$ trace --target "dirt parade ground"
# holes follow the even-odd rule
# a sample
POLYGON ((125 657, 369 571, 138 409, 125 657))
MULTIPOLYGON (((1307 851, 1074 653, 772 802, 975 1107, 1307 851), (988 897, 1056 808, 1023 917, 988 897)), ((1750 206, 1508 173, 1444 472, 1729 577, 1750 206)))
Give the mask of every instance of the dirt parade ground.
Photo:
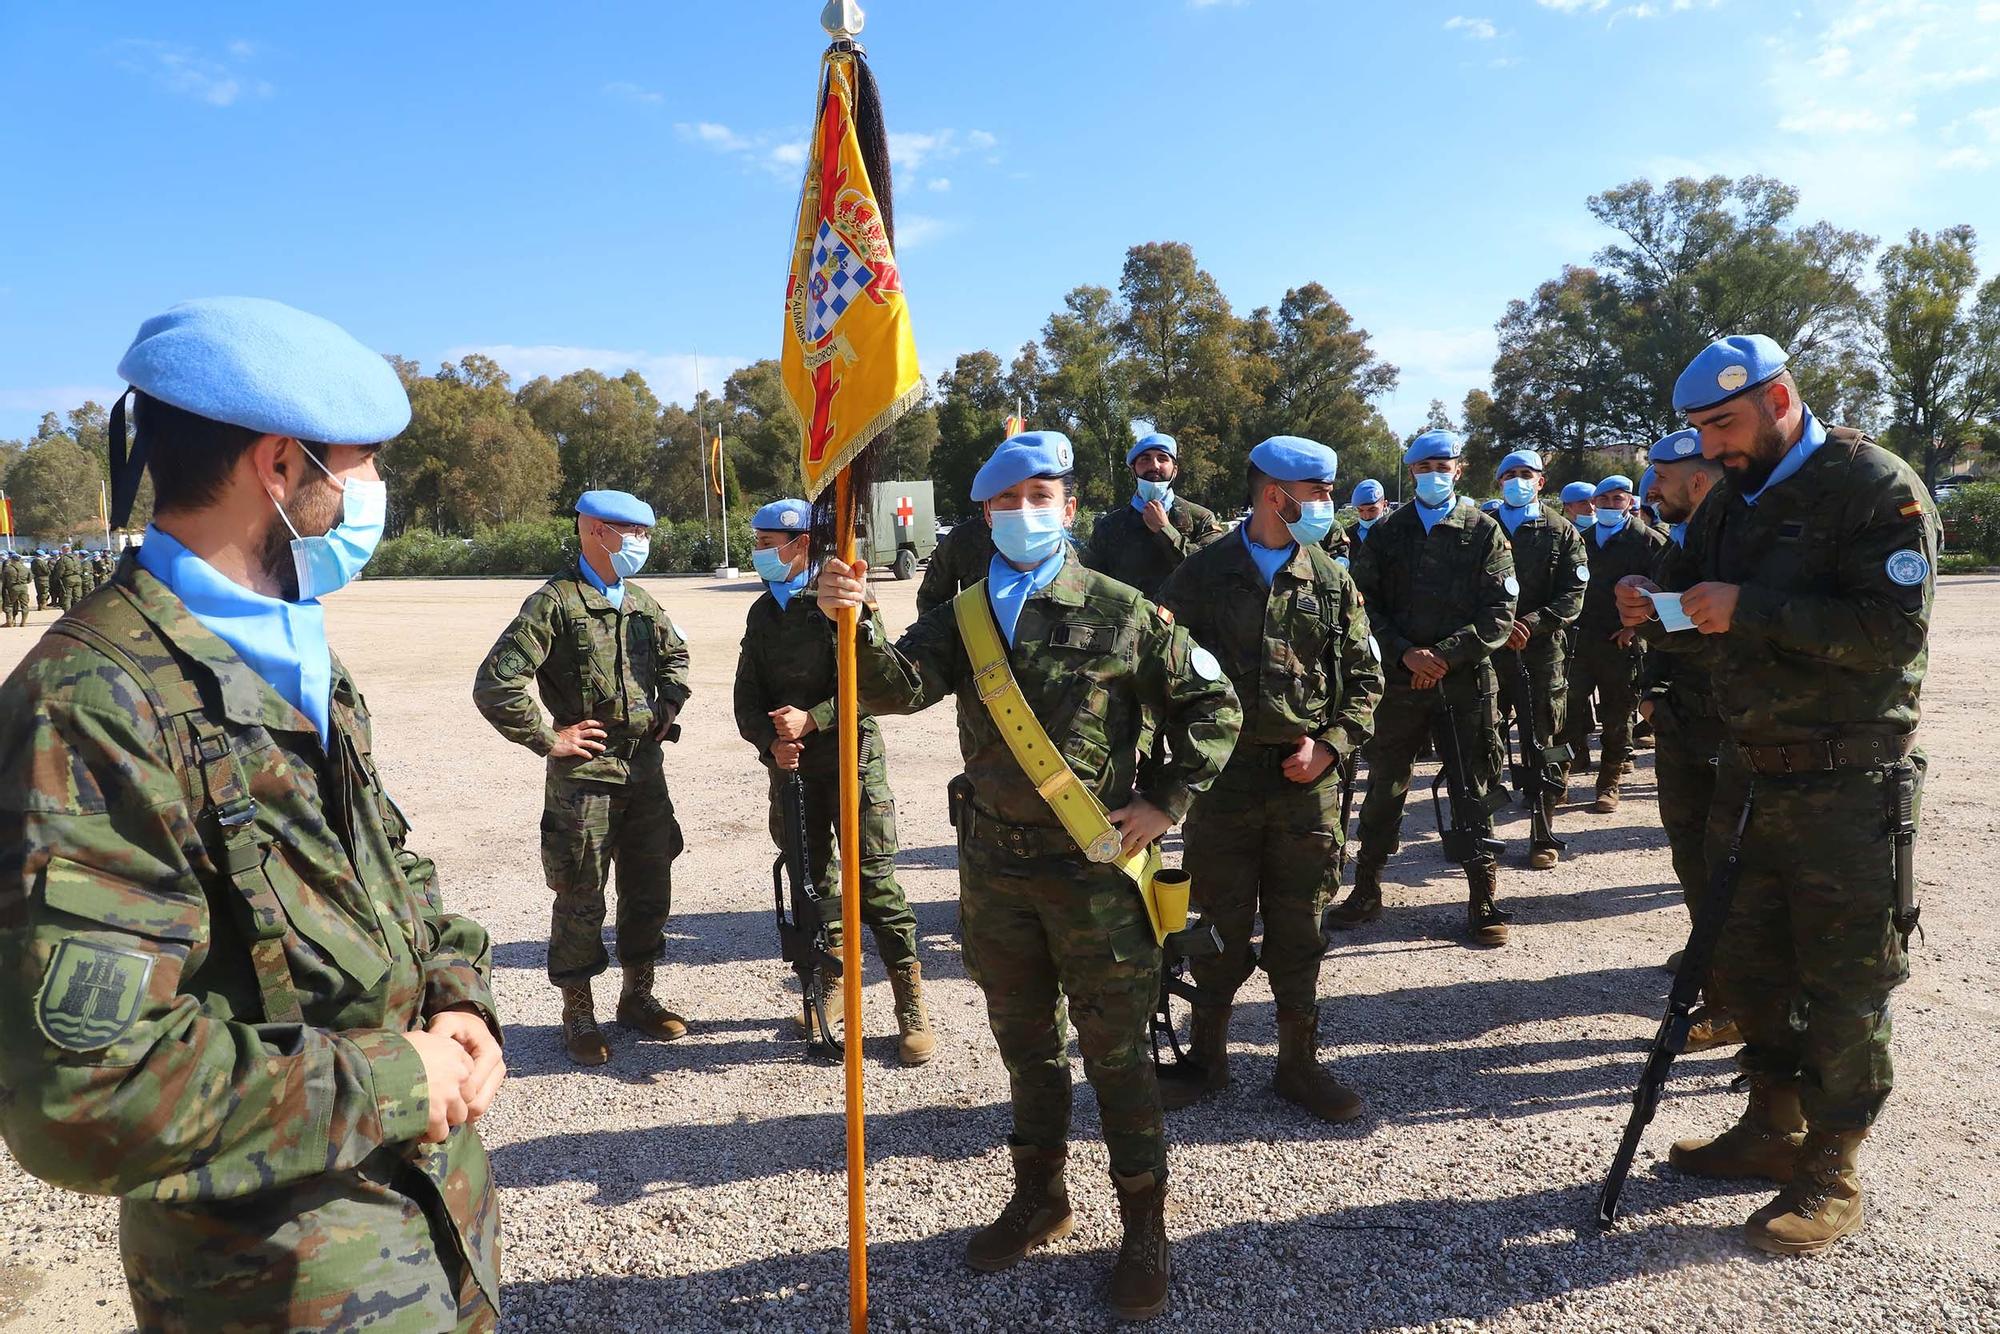
MULTIPOLYGON (((1233 1089, 1169 1120, 1174 1281, 1166 1327, 1177 1331, 1466 1329, 1999 1331, 2000 937, 1990 880, 2000 852, 1993 756, 2000 732, 2000 577, 1941 582, 1921 737, 1932 760, 1918 860, 1926 932, 1895 1004, 1897 1089, 1861 1160, 1869 1217, 1865 1232, 1812 1261, 1777 1260, 1745 1249, 1737 1231, 1767 1189, 1683 1179, 1663 1163, 1672 1139, 1724 1127, 1739 1109, 1729 1052, 1702 1053, 1680 1063, 1635 1167, 1618 1228, 1600 1234, 1592 1207, 1670 980, 1660 966, 1688 928, 1656 817, 1649 751, 1613 817, 1567 806, 1558 823, 1571 851, 1553 873, 1523 871, 1527 822, 1519 808, 1503 814, 1502 898, 1519 914, 1507 949, 1463 946, 1464 881, 1440 856, 1422 775, 1387 879, 1388 915, 1334 949, 1322 972, 1328 1055, 1369 1106, 1353 1126, 1325 1127, 1269 1093, 1276 1038, 1269 990, 1255 977, 1240 998, 1233 1089)), ((663 993, 693 1024, 686 1040, 644 1044, 612 1025, 613 1063, 585 1072, 565 1060, 544 959, 549 906, 538 857, 543 761, 501 740, 471 706, 474 667, 533 584, 526 581, 367 582, 329 601, 332 638, 371 703, 386 780, 414 823, 413 846, 437 860, 449 905, 490 928, 511 1078, 481 1127, 502 1190, 505 1328, 528 1330, 830 1330, 846 1327, 841 1071, 806 1059, 792 1020, 795 990, 775 951, 764 777, 730 719, 730 682, 755 581, 645 580, 692 643, 694 692, 667 770, 688 850, 678 863, 663 993)), ((1108 1326, 1098 1293, 1117 1245, 1117 1216, 1091 1092, 1077 1067, 1071 1178, 1076 1233, 997 1277, 971 1273, 959 1258, 968 1233, 997 1214, 1009 1191, 1007 1081, 957 947, 955 853, 943 796, 959 751, 950 705, 885 724, 901 834, 900 877, 915 907, 939 1056, 916 1071, 897 1067, 888 987, 869 945, 865 999, 872 1305, 876 1330, 1081 1330, 1108 1326)), ((117 1207, 43 1187, 0 1160, 0 1327, 91 1332, 131 1327, 116 1251, 117 1207)), ((11 669, 53 612, 0 636, 0 671, 11 669)), ((914 616, 914 582, 878 586, 892 628, 914 616)), ((616 973, 599 981, 600 1014, 609 1014, 616 973)))

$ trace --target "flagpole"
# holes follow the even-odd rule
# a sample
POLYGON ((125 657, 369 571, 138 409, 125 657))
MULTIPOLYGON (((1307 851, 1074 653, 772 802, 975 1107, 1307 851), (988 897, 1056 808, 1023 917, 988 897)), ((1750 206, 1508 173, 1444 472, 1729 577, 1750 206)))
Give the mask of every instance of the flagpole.
MULTIPOLYGON (((842 899, 843 1040, 848 1222, 849 1314, 851 1334, 865 1334, 868 1327, 865 1176, 865 1113, 862 1063, 860 825, 858 694, 855 675, 858 608, 842 608, 837 623, 837 718, 840 773, 839 800, 840 879, 842 899)), ((857 560, 851 466, 836 473, 837 547, 840 559, 850 566, 857 560)))
POLYGON ((694 415, 697 433, 698 468, 701 474, 700 487, 704 504, 704 533, 710 532, 709 479, 709 447, 701 415, 701 381, 699 353, 697 348, 694 355, 695 390, 693 398, 694 415))

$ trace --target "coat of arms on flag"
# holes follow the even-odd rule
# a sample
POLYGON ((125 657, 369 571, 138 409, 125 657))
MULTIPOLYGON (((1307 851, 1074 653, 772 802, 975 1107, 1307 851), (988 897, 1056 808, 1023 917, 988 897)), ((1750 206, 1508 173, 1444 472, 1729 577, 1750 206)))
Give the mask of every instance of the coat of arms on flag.
POLYGON ((919 401, 924 390, 891 236, 855 127, 855 60, 853 54, 835 48, 824 61, 819 105, 795 227, 781 365, 786 397, 801 427, 801 466, 805 496, 812 500, 853 456, 919 401))

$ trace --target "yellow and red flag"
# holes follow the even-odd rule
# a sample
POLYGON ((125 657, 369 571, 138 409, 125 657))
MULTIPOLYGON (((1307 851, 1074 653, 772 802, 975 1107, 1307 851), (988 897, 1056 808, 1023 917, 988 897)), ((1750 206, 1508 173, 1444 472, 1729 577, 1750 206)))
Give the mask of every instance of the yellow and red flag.
POLYGON ((1025 433, 1027 429, 1025 418, 1020 416, 1010 416, 1005 419, 1003 427, 1003 440, 1025 433))
POLYGON ((855 113, 861 63, 853 43, 836 42, 823 59, 819 100, 796 221, 787 289, 785 331, 780 363, 786 397, 802 431, 800 461, 805 499, 814 499, 865 446, 921 400, 924 388, 890 231, 864 159, 855 113))
POLYGON ((0 493, 0 536, 11 537, 15 535, 14 524, 11 507, 11 500, 4 495, 0 493))

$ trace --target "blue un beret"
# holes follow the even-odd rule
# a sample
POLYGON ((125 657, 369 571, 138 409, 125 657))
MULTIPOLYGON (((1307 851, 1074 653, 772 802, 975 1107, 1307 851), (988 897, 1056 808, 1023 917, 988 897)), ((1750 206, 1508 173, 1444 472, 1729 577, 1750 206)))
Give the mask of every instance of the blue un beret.
POLYGON ((1545 472, 1544 464, 1538 452, 1531 449, 1515 450, 1505 456, 1496 467, 1495 480, 1511 469, 1524 466, 1536 472, 1545 472))
POLYGON ((811 524, 811 508, 803 499, 781 498, 759 508, 753 516, 751 526, 753 530, 798 533, 809 531, 811 524))
POLYGON ((1385 492, 1382 483, 1375 479, 1365 479, 1356 486, 1352 495, 1351 503, 1356 506, 1379 503, 1385 499, 1385 492))
POLYGON ((1170 435, 1162 433, 1152 433, 1136 441, 1126 455, 1125 462, 1128 467, 1134 462, 1140 453, 1155 449, 1162 451, 1170 457, 1177 459, 1177 441, 1170 435))
POLYGON ((975 502, 983 502, 1029 478, 1066 476, 1074 471, 1074 450, 1068 438, 1059 431, 1039 431, 1020 434, 1003 441, 974 477, 970 498, 975 502))
POLYGON ((652 527, 656 521, 654 510, 645 502, 628 493, 612 490, 594 490, 585 492, 579 498, 575 508, 577 514, 607 522, 652 527))
POLYGON ((1337 456, 1333 450, 1315 441, 1301 437, 1280 435, 1268 438, 1253 448, 1249 456, 1250 465, 1264 475, 1280 482, 1312 481, 1333 484, 1337 474, 1337 456))
POLYGON ((220 297, 184 302, 144 322, 116 368, 120 379, 160 401, 205 418, 269 434, 322 444, 373 445, 395 438, 409 424, 411 408, 402 383, 387 361, 335 324, 278 302, 260 298, 220 297))
POLYGON ((1651 464, 1672 463, 1696 457, 1700 454, 1699 433, 1690 429, 1673 432, 1658 441, 1650 448, 1648 459, 1651 464))
POLYGON ((1691 361, 1676 381, 1673 396, 1674 411, 1683 414, 1710 408, 1766 383, 1785 370, 1789 356, 1778 343, 1766 336, 1754 334, 1723 337, 1711 343, 1691 361))
POLYGON ((1463 438, 1454 432, 1443 430, 1432 430, 1419 435, 1407 446, 1402 462, 1406 466, 1433 459, 1456 459, 1462 456, 1464 445, 1463 438))
POLYGON ((1634 489, 1632 479, 1623 475, 1614 474, 1603 479, 1597 484, 1592 493, 1593 498, 1599 498, 1619 490, 1630 492, 1634 489))
POLYGON ((1651 489, 1656 477, 1656 469, 1649 465, 1640 478, 1639 485, 1635 493, 1643 502, 1644 498, 1651 489))
POLYGON ((1595 489, 1592 484, 1586 481, 1575 481, 1564 486, 1560 495, 1561 503, 1566 504, 1592 500, 1595 494, 1595 489))

